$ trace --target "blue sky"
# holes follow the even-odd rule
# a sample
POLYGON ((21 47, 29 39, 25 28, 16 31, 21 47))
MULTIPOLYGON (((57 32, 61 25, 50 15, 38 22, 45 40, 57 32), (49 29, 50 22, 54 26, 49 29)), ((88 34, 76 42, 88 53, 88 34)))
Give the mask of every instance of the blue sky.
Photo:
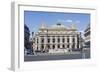
POLYGON ((78 30, 80 31, 84 31, 86 27, 90 22, 90 14, 80 13, 69 13, 65 12, 67 13, 55 12, 47 12, 33 11, 24 11, 24 24, 26 24, 29 28, 31 33, 33 30, 33 32, 37 32, 39 27, 41 26, 42 22, 43 22, 47 25, 45 26, 49 26, 48 27, 58 23, 59 22, 63 23, 66 27, 71 25, 73 23, 76 25, 78 30))

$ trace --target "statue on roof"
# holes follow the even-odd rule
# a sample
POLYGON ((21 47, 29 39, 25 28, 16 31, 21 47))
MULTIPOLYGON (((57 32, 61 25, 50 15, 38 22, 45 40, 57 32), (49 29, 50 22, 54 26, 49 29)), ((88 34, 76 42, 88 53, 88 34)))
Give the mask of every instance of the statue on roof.
POLYGON ((46 25, 44 21, 42 21, 40 29, 46 29, 46 25))
POLYGON ((76 24, 72 23, 71 25, 71 29, 76 30, 77 30, 76 24))

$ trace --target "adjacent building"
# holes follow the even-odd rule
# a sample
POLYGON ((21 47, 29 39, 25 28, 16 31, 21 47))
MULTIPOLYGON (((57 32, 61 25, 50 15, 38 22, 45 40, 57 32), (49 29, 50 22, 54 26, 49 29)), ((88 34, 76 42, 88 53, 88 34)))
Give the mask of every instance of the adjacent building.
POLYGON ((34 38, 33 49, 36 51, 49 51, 50 49, 55 50, 62 49, 66 49, 68 51, 76 51, 80 50, 81 44, 80 40, 81 36, 79 31, 77 29, 75 25, 73 23, 70 27, 66 27, 64 24, 60 23, 55 24, 49 27, 46 26, 46 24, 42 23, 40 28, 39 29, 37 33, 36 31, 34 38))
POLYGON ((25 23, 24 28, 24 46, 26 49, 30 48, 29 40, 30 36, 30 31, 27 25, 25 23))
POLYGON ((85 47, 86 49, 90 49, 90 32, 91 34, 90 29, 90 23, 86 28, 84 32, 84 41, 85 47))

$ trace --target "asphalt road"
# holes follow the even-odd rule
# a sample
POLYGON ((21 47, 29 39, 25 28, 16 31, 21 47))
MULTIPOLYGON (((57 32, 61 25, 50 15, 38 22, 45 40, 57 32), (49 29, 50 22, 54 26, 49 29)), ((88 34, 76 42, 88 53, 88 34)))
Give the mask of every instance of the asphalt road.
POLYGON ((24 61, 28 62, 29 61, 40 61, 53 60, 64 60, 77 59, 86 59, 90 58, 90 52, 89 51, 85 51, 84 53, 70 54, 64 54, 50 55, 39 55, 35 56, 31 55, 25 55, 24 57, 24 61))

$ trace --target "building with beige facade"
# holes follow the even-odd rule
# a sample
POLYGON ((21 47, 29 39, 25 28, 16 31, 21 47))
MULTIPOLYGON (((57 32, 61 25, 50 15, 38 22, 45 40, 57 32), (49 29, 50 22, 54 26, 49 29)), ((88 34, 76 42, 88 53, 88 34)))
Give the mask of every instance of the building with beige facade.
POLYGON ((58 23, 51 26, 49 27, 45 25, 47 24, 42 23, 40 28, 39 28, 38 32, 35 33, 34 38, 33 49, 36 51, 47 51, 48 52, 52 50, 54 51, 57 50, 61 50, 59 51, 65 50, 67 52, 72 51, 76 51, 80 50, 81 45, 80 38, 81 37, 80 33, 77 29, 75 25, 73 24, 69 27, 68 27, 61 23, 58 23))

